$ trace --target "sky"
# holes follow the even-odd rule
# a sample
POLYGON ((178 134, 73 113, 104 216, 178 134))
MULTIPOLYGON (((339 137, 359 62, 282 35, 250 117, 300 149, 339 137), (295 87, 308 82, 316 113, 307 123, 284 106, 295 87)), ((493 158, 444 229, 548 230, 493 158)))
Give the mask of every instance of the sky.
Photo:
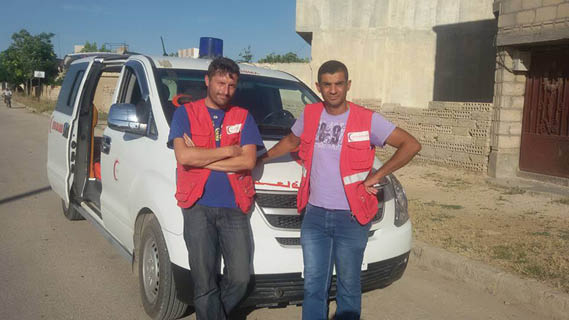
POLYGON ((44 32, 50 32, 55 34, 52 41, 56 55, 62 59, 65 54, 73 52, 74 45, 83 45, 86 41, 95 42, 100 46, 105 43, 128 43, 130 51, 153 55, 162 55, 161 35, 163 39, 167 53, 176 52, 180 49, 199 47, 199 37, 215 37, 223 40, 224 56, 235 59, 239 58, 239 53, 250 45, 254 62, 270 53, 284 54, 291 51, 303 58, 310 57, 310 46, 295 32, 295 20, 296 0, 210 0, 162 1, 96 0, 90 1, 68 0, 37 0, 15 1, 3 0, 0 11, 0 51, 7 49, 12 42, 11 35, 23 28, 34 35, 44 32))

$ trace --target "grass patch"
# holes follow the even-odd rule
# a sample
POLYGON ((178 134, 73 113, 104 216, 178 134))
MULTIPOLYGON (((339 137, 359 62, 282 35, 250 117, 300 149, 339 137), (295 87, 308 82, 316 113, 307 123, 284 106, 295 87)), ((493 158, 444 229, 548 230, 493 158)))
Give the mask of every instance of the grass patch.
POLYGON ((523 247, 519 246, 498 245, 491 248, 493 258, 501 260, 505 260, 519 264, 523 264, 527 263, 527 252, 523 247))
POLYGON ((548 237, 552 235, 547 231, 543 231, 541 232, 535 232, 531 233, 532 235, 541 236, 546 236, 548 237))
POLYGON ((449 209, 456 210, 461 209, 464 207, 460 205, 451 205, 441 204, 440 207, 445 209, 449 209))
POLYGON ((563 240, 569 241, 569 230, 560 230, 559 233, 559 238, 561 238, 563 240))
POLYGON ((443 222, 443 221, 451 219, 455 217, 455 216, 444 213, 442 213, 430 218, 432 222, 443 222))
POLYGON ((503 193, 503 194, 508 195, 515 195, 527 193, 525 192, 527 191, 521 188, 516 186, 516 187, 509 188, 509 189, 504 192, 503 193))
POLYGON ((549 274, 546 269, 542 266, 537 264, 531 264, 526 266, 521 270, 525 273, 525 274, 539 279, 543 279, 547 277, 549 274))
POLYGON ((31 108, 37 112, 41 113, 46 112, 51 112, 55 109, 56 101, 48 100, 39 100, 35 97, 23 95, 18 93, 14 95, 14 99, 19 103, 23 104, 26 106, 31 108))
POLYGON ((503 245, 493 246, 492 249, 493 257, 497 259, 506 260, 512 260, 513 256, 513 252, 511 248, 511 247, 503 245))
POLYGON ((560 199, 558 199, 551 202, 561 204, 568 205, 569 205, 569 197, 564 198, 560 199))

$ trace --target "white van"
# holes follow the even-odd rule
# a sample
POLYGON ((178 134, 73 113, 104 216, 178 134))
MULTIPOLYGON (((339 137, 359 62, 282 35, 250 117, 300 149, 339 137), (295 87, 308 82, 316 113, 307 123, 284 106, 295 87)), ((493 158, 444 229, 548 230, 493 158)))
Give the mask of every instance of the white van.
MULTIPOLYGON (((47 171, 51 187, 62 199, 63 212, 69 220, 88 219, 132 262, 138 275, 143 305, 149 316, 155 319, 174 319, 180 317, 192 302, 192 287, 187 252, 183 236, 183 217, 174 197, 176 164, 174 152, 166 145, 175 102, 185 99, 199 99, 206 96, 204 77, 210 60, 137 55, 103 55, 74 60, 67 71, 49 129, 47 171), (94 106, 94 96, 111 89, 100 79, 114 74, 118 79, 110 106, 94 106), (105 125, 104 113, 97 110, 109 110, 105 125)), ((302 216, 296 213, 296 195, 300 182, 301 168, 291 155, 256 167, 253 172, 257 194, 253 212, 250 217, 254 249, 251 267, 254 275, 250 293, 242 306, 283 306, 303 303, 303 264, 299 239, 302 216)), ((299 80, 289 74, 243 64, 233 104, 246 107, 256 120, 267 149, 289 132, 291 126, 306 104, 319 101, 318 96, 299 80)), ((391 174, 386 185, 378 194, 380 205, 369 234, 369 240, 362 266, 363 291, 384 287, 401 277, 406 267, 411 246, 411 223, 408 216, 405 192, 397 179, 391 174)), ((330 298, 335 298, 335 284, 333 280, 330 298)), ((375 167, 382 165, 376 158, 375 167)))

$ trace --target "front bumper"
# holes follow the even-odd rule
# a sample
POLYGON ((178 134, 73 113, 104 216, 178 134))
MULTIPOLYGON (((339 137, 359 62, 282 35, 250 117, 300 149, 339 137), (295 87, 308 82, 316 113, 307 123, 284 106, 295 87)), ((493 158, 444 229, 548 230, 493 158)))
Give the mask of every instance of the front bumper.
MULTIPOLYGON (((289 305, 300 305, 303 301, 303 279, 300 273, 284 273, 286 274, 256 275, 252 277, 251 289, 246 299, 241 303, 239 307, 283 307, 289 305)), ((409 256, 409 251, 399 256, 382 261, 368 264, 368 269, 361 273, 362 292, 367 292, 376 289, 388 286, 395 281, 401 278, 406 268, 409 256)), ((193 295, 192 291, 193 287, 191 277, 191 271, 184 269, 172 264, 178 290, 178 294, 181 299, 190 305, 193 305, 193 295)), ((329 298, 334 300, 336 296, 336 276, 333 276, 329 298)))
MULTIPOLYGON (((257 275, 254 277, 253 290, 241 305, 243 307, 248 307, 252 306, 261 307, 275 307, 284 306, 292 304, 302 304, 303 298, 303 279, 300 273, 289 273, 287 274, 263 275, 257 275)), ((408 263, 409 251, 399 256, 386 260, 369 264, 367 270, 361 272, 362 291, 365 292, 380 288, 384 288, 402 277, 408 263)), ((334 299, 336 295, 336 276, 333 276, 331 286, 330 295, 330 299, 334 299)))

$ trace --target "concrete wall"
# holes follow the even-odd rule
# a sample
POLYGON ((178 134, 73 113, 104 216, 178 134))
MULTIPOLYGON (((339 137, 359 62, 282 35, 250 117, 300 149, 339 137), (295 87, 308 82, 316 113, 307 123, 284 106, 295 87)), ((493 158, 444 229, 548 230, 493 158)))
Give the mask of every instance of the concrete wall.
POLYGON ((494 2, 494 8, 499 14, 497 45, 501 46, 512 45, 528 44, 569 38, 569 0, 499 0, 494 2))
MULTIPOLYGON (((427 109, 407 108, 396 105, 384 104, 380 107, 369 101, 357 101, 379 112, 398 126, 409 132, 419 140, 423 148, 413 161, 424 162, 449 167, 459 168, 472 171, 487 172, 490 149, 489 139, 493 113, 491 103, 474 103, 434 102, 430 103, 427 109)), ((394 153, 394 148, 387 146, 383 149, 377 149, 378 156, 385 161, 394 153)))
POLYGON ((424 107, 434 100, 475 101, 491 102, 493 94, 491 87, 477 88, 471 83, 484 83, 493 79, 495 50, 492 43, 496 23, 493 13, 491 0, 301 0, 297 0, 296 30, 312 47, 312 58, 311 65, 314 79, 319 65, 328 59, 342 60, 348 67, 352 81, 351 99, 371 99, 413 107, 424 107), (454 94, 442 94, 450 88, 454 94), (445 67, 445 60, 454 61, 445 67))

